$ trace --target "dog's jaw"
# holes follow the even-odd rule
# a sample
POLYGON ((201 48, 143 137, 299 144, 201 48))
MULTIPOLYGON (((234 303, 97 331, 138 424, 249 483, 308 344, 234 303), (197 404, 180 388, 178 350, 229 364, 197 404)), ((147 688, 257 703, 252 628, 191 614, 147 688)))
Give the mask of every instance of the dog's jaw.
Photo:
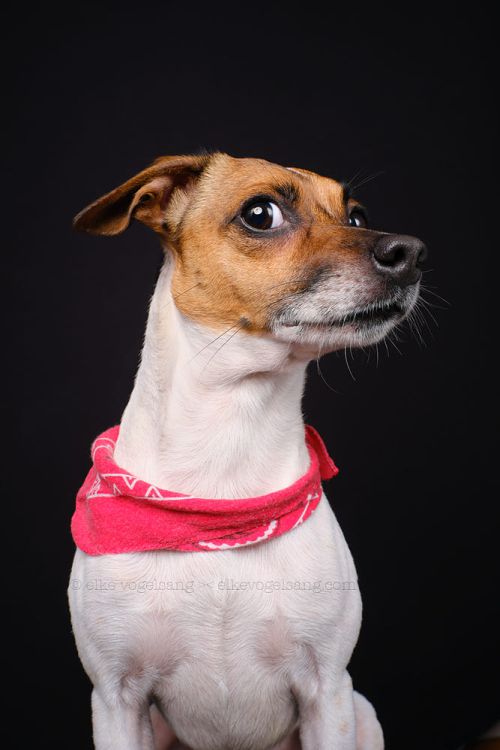
POLYGON ((310 352, 311 358, 344 348, 369 346, 377 343, 389 335, 391 331, 408 317, 415 306, 419 295, 419 283, 378 298, 370 299, 369 292, 361 283, 346 292, 344 299, 339 299, 337 304, 332 304, 332 294, 327 281, 305 300, 299 296, 288 300, 286 307, 275 315, 271 322, 271 330, 278 340, 290 342, 295 353, 304 349, 310 352))

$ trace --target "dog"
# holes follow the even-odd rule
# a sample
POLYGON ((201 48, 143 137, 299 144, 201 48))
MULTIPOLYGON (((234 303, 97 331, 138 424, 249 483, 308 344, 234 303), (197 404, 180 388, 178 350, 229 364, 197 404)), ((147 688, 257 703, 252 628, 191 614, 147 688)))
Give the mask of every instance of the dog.
MULTIPOLYGON (((116 464, 150 485, 201 498, 253 498, 294 484, 308 469, 311 459, 305 440, 301 404, 308 362, 332 351, 379 342, 410 313, 417 300, 426 248, 419 239, 369 229, 365 209, 351 194, 348 185, 301 168, 285 167, 257 158, 237 158, 220 152, 162 158, 82 211, 74 221, 76 229, 99 235, 118 235, 135 219, 159 234, 165 258, 151 301, 140 367, 111 453, 116 464)), ((93 684, 92 707, 94 740, 97 750, 166 750, 170 748, 209 750, 382 750, 385 741, 373 706, 353 688, 347 667, 360 630, 361 602, 354 563, 333 511, 321 490, 321 498, 312 515, 281 535, 238 545, 216 545, 202 552, 163 548, 93 555, 77 548, 68 591, 73 630, 80 658, 93 684)))

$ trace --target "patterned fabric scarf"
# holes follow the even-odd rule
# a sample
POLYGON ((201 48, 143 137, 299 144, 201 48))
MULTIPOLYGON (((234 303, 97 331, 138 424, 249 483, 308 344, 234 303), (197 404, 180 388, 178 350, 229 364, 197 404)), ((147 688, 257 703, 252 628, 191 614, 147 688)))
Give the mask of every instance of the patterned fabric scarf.
POLYGON ((72 536, 78 548, 91 555, 112 554, 164 549, 183 551, 213 551, 237 548, 263 542, 290 531, 305 521, 317 507, 322 497, 321 480, 333 478, 338 472, 317 430, 305 424, 305 438, 310 457, 310 464, 306 473, 291 485, 275 492, 250 498, 232 499, 216 499, 200 498, 159 488, 136 477, 116 465, 113 456, 120 426, 111 428, 100 435, 92 445, 93 465, 76 497, 76 507, 71 524, 72 536))

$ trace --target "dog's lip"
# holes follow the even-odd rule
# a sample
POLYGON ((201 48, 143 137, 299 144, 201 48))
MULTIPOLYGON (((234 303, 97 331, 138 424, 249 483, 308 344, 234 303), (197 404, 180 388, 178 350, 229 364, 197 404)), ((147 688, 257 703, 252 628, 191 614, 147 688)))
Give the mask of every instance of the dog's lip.
POLYGON ((320 320, 316 321, 312 320, 296 320, 289 322, 283 322, 284 327, 299 327, 297 326, 320 328, 344 327, 348 325, 378 325, 394 318, 403 316, 405 312, 404 306, 399 302, 393 301, 389 301, 384 303, 377 303, 364 306, 353 310, 340 317, 334 318, 327 320, 320 320))

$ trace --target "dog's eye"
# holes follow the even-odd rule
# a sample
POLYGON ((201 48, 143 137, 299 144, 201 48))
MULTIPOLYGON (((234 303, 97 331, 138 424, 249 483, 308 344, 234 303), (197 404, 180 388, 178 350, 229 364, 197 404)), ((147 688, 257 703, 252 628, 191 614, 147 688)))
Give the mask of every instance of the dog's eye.
POLYGON ((253 229, 258 230, 267 230, 276 228, 280 226, 284 223, 283 215, 280 209, 274 202, 261 200, 247 205, 242 212, 241 217, 244 224, 253 229))
POLYGON ((353 227, 361 228, 365 228, 368 226, 368 222, 367 217, 365 212, 359 208, 354 208, 351 212, 349 216, 349 225, 353 227))

